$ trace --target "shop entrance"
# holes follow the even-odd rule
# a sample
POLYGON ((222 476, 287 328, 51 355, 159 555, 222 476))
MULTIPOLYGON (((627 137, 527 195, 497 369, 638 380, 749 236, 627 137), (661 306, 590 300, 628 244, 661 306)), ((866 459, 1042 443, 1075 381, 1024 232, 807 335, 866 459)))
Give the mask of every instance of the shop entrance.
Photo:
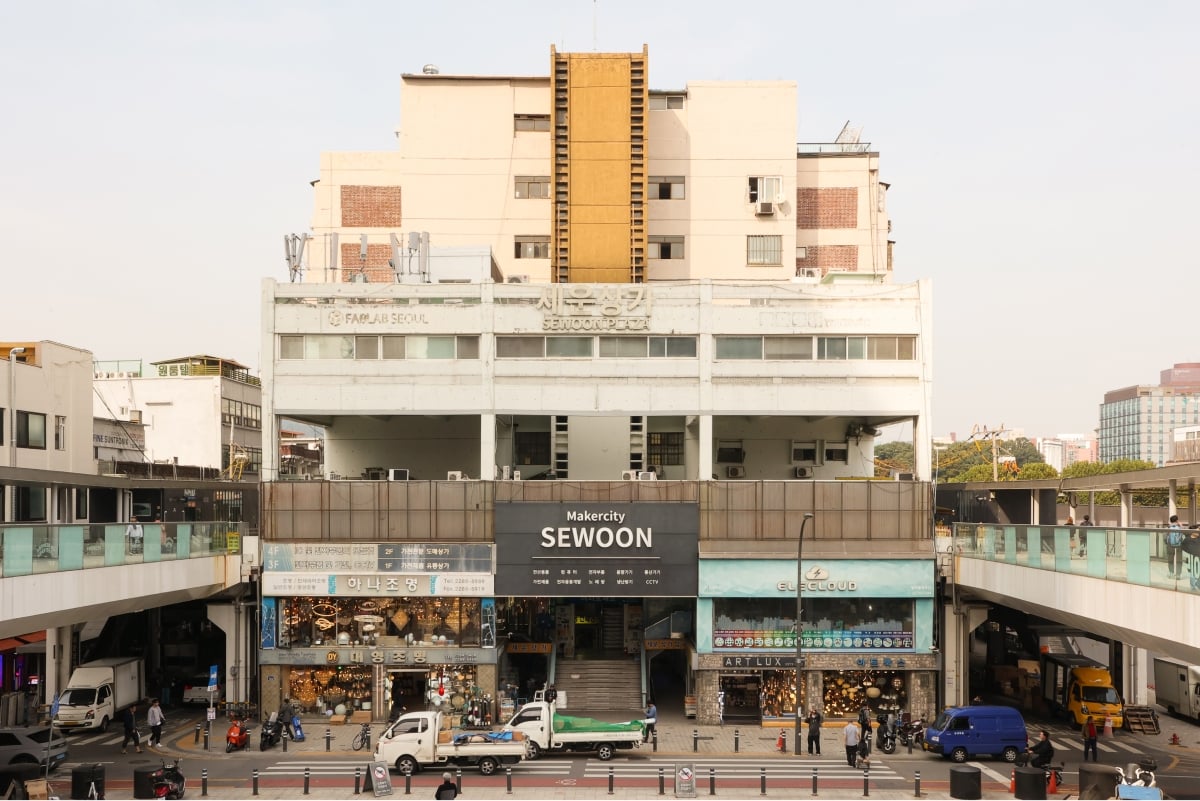
POLYGON ((624 657, 625 635, 624 603, 589 600, 575 600, 574 605, 574 641, 576 658, 589 659, 618 659, 624 657))
POLYGON ((388 670, 389 714, 389 720, 397 718, 402 708, 412 711, 424 710, 426 706, 426 680, 427 671, 423 669, 388 670))
POLYGON ((761 676, 756 674, 724 674, 720 676, 720 690, 724 697, 723 718, 724 723, 737 722, 761 721, 760 695, 761 687, 761 676))

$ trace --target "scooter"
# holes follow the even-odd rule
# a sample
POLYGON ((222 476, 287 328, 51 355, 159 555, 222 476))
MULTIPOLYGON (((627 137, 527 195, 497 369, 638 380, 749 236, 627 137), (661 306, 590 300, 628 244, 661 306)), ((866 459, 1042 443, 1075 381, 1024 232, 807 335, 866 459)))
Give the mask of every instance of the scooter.
POLYGON ((260 750, 264 751, 280 742, 283 729, 280 721, 278 712, 272 712, 268 720, 263 724, 260 734, 260 750))
POLYGON ((182 799, 185 793, 186 785, 186 780, 180 768, 180 759, 175 759, 173 763, 168 764, 164 760, 160 769, 154 771, 151 775, 154 797, 166 799, 182 799))
POLYGON ((249 735, 249 731, 244 722, 238 719, 234 718, 227 732, 226 741, 226 752, 228 753, 248 747, 250 739, 249 735))
POLYGON ((924 720, 920 717, 898 725, 897 737, 900 745, 907 747, 911 744, 916 745, 920 745, 923 740, 925 728, 924 720))
POLYGON ((897 738, 894 729, 888 725, 888 717, 885 713, 878 716, 878 728, 876 734, 878 748, 884 753, 889 755, 895 752, 897 747, 897 738))
POLYGON ((1153 771, 1135 763, 1130 763, 1123 769, 1119 766, 1115 767, 1120 785, 1145 787, 1157 787, 1156 777, 1153 771))

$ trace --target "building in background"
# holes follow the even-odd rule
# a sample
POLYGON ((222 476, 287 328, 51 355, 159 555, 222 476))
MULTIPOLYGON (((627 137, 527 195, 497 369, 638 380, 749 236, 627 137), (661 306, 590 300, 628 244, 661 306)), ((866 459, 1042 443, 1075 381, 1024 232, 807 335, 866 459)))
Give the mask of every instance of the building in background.
POLYGON ((1200 363, 1177 363, 1171 368, 1161 371, 1159 385, 1138 385, 1106 392, 1100 408, 1099 461, 1108 462, 1120 459, 1143 460, 1162 466, 1170 461, 1175 427, 1200 424, 1200 363))
POLYGON ((726 720, 794 721, 798 635, 806 655, 801 694, 836 714, 867 698, 882 711, 936 708, 933 558, 929 501, 932 300, 928 282, 894 284, 885 191, 877 154, 851 130, 829 143, 796 144, 796 83, 788 81, 697 82, 669 92, 649 89, 648 53, 552 53, 549 77, 443 75, 432 69, 402 78, 403 125, 397 153, 323 153, 311 235, 287 237, 291 282, 264 282, 263 709, 289 697, 313 714, 365 709, 381 720, 392 703, 445 706, 465 720, 485 694, 515 702, 551 679, 574 708, 638 710, 650 696, 716 722, 718 689, 727 693, 726 720), (874 443, 890 425, 911 426, 917 474, 874 482, 874 443), (301 480, 288 461, 291 420, 324 430, 322 480, 301 480), (796 545, 809 512, 801 584, 796 545), (810 609, 801 625, 796 616, 800 584, 810 609))
POLYGON ((140 362, 96 362, 94 370, 94 413, 96 420, 123 431, 131 441, 137 441, 136 430, 143 431, 141 461, 164 466, 160 473, 168 476, 175 465, 196 466, 213 471, 212 479, 222 474, 237 480, 257 478, 262 460, 262 393, 260 379, 238 362, 217 357, 199 355, 152 363, 149 371, 143 372, 140 362))
POLYGON ((1096 439, 1079 434, 1060 434, 1051 438, 1035 438, 1034 443, 1048 465, 1053 467, 1061 473, 1065 468, 1077 462, 1092 461, 1097 461, 1096 439))

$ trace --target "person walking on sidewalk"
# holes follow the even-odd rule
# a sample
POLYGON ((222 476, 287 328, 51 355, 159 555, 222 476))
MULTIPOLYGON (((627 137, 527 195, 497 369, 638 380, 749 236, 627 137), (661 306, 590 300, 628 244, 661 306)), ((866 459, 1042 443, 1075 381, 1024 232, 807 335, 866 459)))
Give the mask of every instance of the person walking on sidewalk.
POLYGON ((121 746, 123 754, 127 753, 127 746, 131 740, 135 746, 137 753, 143 753, 140 744, 140 736, 137 731, 136 726, 136 705, 132 705, 123 711, 121 717, 124 731, 124 735, 121 746))
POLYGON ((807 718, 808 731, 807 738, 807 750, 809 755, 821 755, 821 749, 820 736, 823 723, 823 717, 816 707, 811 708, 807 718))
POLYGON ((649 743, 652 738, 656 736, 657 708, 653 701, 647 704, 645 711, 644 730, 644 742, 649 743))
POLYGON ((856 721, 852 720, 845 725, 844 734, 844 743, 847 762, 850 767, 856 767, 860 737, 860 732, 856 721))
POLYGON ((154 748, 161 748, 161 740, 162 728, 165 721, 165 717, 162 711, 159 700, 155 697, 151 702, 147 715, 147 720, 150 730, 149 747, 154 748))

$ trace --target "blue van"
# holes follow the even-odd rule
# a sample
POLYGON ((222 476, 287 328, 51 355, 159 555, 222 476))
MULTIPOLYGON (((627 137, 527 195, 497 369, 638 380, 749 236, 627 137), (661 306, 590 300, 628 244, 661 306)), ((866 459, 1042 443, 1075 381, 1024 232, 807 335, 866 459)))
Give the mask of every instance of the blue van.
POLYGON ((975 705, 946 708, 925 731, 924 748, 960 763, 979 755, 1001 756, 1006 762, 1013 763, 1028 746, 1028 735, 1023 717, 1018 710, 1004 706, 975 705))

